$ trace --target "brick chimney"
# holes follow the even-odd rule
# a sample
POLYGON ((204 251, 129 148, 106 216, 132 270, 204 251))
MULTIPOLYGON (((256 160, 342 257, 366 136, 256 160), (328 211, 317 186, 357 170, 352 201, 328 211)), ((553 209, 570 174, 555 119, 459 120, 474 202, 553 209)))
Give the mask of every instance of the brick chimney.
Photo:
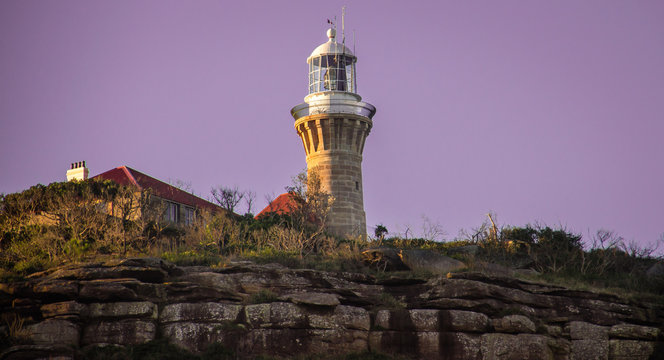
POLYGON ((69 181, 75 180, 80 181, 87 180, 89 175, 89 170, 86 166, 86 161, 79 161, 81 162, 71 163, 70 170, 67 170, 66 177, 68 182, 69 181))

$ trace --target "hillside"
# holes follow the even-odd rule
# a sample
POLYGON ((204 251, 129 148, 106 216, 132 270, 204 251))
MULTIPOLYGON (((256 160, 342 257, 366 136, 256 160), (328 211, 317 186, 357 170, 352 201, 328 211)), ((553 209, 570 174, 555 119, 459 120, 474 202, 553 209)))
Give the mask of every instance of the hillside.
POLYGON ((651 359, 664 354, 661 343, 664 320, 664 263, 655 254, 656 247, 640 248, 605 230, 590 238, 546 226, 497 226, 493 219, 449 242, 393 236, 388 238, 385 226, 376 225, 375 237, 339 237, 327 233, 325 220, 330 208, 324 192, 303 182, 289 193, 297 200, 288 214, 269 214, 257 218, 224 212, 198 211, 190 225, 165 221, 163 202, 149 194, 105 180, 38 185, 18 194, 0 195, 0 359, 257 359, 265 357, 315 359, 587 359, 651 359))
POLYGON ((131 258, 58 266, 16 282, 0 284, 0 311, 7 324, 0 329, 8 335, 0 359, 56 358, 61 359, 179 358, 253 359, 265 354, 272 357, 381 359, 402 358, 440 359, 661 359, 664 349, 661 327, 664 323, 664 303, 596 292, 572 290, 562 287, 475 272, 461 272, 422 278, 396 275, 379 277, 358 273, 292 269, 276 264, 259 265, 248 261, 232 262, 223 267, 179 266, 157 258, 131 258), (162 357, 140 357, 141 351, 155 354, 166 351, 162 357), (344 357, 348 353, 365 354, 344 357))

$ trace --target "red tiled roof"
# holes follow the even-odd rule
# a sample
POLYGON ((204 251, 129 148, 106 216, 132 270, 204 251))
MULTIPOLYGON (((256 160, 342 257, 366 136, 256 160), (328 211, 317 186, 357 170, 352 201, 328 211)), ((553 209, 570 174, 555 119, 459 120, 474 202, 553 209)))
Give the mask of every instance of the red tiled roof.
POLYGON ((151 189, 154 195, 171 201, 197 208, 206 209, 212 211, 221 211, 223 208, 180 189, 126 166, 122 166, 97 175, 91 179, 100 179, 111 180, 119 184, 127 186, 135 186, 141 189, 151 189))
POLYGON ((299 207, 299 205, 295 197, 292 193, 285 193, 280 195, 267 205, 262 211, 258 213, 255 217, 257 219, 270 213, 275 213, 281 215, 287 214, 291 212, 295 209, 299 207))

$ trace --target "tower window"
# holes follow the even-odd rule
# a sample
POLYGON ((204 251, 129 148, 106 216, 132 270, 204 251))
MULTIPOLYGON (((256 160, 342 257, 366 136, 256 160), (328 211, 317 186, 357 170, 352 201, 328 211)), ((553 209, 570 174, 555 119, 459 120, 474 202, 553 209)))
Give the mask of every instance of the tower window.
POLYGON ((309 59, 309 94, 313 93, 327 91, 333 91, 356 92, 355 77, 355 64, 356 58, 351 55, 340 53, 341 54, 320 55, 309 59))
POLYGON ((356 190, 359 190, 359 182, 357 181, 356 180, 355 185, 356 190))

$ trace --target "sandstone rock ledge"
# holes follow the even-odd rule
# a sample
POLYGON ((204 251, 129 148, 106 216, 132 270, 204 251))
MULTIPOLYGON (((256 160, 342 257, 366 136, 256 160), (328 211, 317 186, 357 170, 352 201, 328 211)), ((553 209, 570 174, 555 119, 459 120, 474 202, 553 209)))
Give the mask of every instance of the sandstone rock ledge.
POLYGON ((203 267, 177 267, 162 260, 146 258, 64 267, 38 274, 23 282, 0 284, 0 311, 4 319, 15 319, 0 325, 0 338, 15 334, 17 319, 21 319, 24 344, 2 349, 0 359, 79 359, 81 350, 93 346, 141 344, 161 336, 191 351, 201 351, 214 342, 220 342, 248 360, 262 353, 287 357, 293 354, 317 353, 336 354, 371 350, 423 359, 652 359, 664 357, 662 330, 664 323, 664 306, 624 299, 617 296, 578 291, 506 278, 467 273, 435 278, 427 282, 405 279, 377 280, 367 275, 290 269, 275 264, 261 265, 242 263, 219 269, 203 267))

